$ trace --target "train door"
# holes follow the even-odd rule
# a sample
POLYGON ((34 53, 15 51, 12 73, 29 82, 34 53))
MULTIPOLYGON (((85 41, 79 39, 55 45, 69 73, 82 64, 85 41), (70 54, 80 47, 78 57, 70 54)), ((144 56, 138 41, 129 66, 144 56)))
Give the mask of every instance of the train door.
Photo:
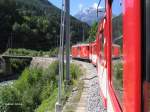
POLYGON ((142 18, 143 16, 142 21, 143 21, 142 26, 142 39, 143 37, 142 42, 142 65, 143 65, 142 72, 143 84, 142 82, 143 86, 142 84, 143 88, 142 87, 143 91, 143 98, 142 96, 143 102, 142 101, 143 108, 143 112, 150 112, 150 30, 149 32, 150 28, 150 1, 148 0, 144 0, 142 4, 143 8, 142 9, 142 18))

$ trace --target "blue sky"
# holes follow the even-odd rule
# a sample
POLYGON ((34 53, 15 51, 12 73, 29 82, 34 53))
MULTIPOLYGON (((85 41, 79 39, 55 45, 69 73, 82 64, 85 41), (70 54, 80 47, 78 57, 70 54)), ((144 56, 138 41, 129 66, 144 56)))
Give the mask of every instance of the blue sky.
MULTIPOLYGON (((100 0, 70 0, 70 11, 71 15, 74 15, 82 9, 85 9, 91 7, 97 7, 97 5, 99 1, 100 0)), ((118 15, 121 11, 122 7, 118 5, 123 1, 121 0, 116 0, 118 1, 114 1, 113 6, 113 8, 114 12, 112 12, 116 15, 118 15)), ((61 8, 62 0, 48 0, 56 6, 60 8, 61 8)), ((105 0, 101 0, 101 4, 100 7, 104 7, 105 0)))
MULTIPOLYGON (((70 0, 70 6, 71 8, 70 9, 71 15, 74 15, 82 9, 83 9, 93 6, 93 7, 97 6, 97 5, 99 1, 100 0, 70 0)), ((48 0, 55 5, 60 8, 61 6, 62 0, 48 0)), ((104 0, 102 0, 102 4, 104 4, 104 0)))

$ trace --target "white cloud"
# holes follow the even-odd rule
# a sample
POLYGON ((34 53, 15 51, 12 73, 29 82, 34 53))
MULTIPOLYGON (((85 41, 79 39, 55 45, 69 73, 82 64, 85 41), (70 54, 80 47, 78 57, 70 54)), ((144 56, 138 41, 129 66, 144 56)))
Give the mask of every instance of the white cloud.
POLYGON ((83 8, 83 4, 79 4, 79 10, 81 11, 83 8))
POLYGON ((99 9, 103 8, 101 5, 98 7, 98 3, 93 3, 92 8, 97 9, 97 6, 99 9))
POLYGON ((99 4, 95 3, 91 6, 96 9, 98 5, 99 4))

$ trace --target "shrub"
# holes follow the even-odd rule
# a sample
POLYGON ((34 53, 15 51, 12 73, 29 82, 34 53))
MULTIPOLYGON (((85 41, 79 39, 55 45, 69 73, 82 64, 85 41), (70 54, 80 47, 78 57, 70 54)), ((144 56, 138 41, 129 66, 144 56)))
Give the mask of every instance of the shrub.
POLYGON ((123 86, 123 82, 122 77, 123 75, 122 74, 123 70, 122 72, 123 66, 124 65, 120 62, 114 65, 114 83, 117 88, 119 84, 121 88, 123 86))
POLYGON ((75 64, 71 64, 70 69, 71 78, 76 80, 77 79, 82 75, 82 71, 79 66, 78 66, 75 64))
POLYGON ((14 73, 20 73, 23 69, 24 71, 24 68, 28 66, 30 64, 30 60, 20 59, 22 60, 14 59, 10 59, 10 64, 12 69, 14 73))
POLYGON ((22 112, 22 108, 21 97, 21 93, 14 87, 9 87, 5 86, 4 88, 3 86, 3 90, 1 87, 0 92, 0 110, 3 112, 22 112))
MULTIPOLYGON (((40 112, 50 111, 54 111, 55 104, 57 100, 57 85, 58 87, 57 81, 58 83, 57 79, 59 68, 58 64, 59 65, 58 61, 54 61, 46 70, 44 70, 40 68, 26 68, 22 73, 22 74, 16 82, 10 87, 3 88, 0 92, 0 104, 2 101, 2 105, 0 108, 7 112, 31 112, 35 111, 40 112), (15 106, 6 106, 5 103, 19 103, 23 105, 15 106)), ((71 78, 73 83, 71 84, 75 84, 76 83, 76 79, 78 79, 81 74, 81 70, 77 65, 73 64, 71 64, 71 78)), ((71 85, 70 88, 67 89, 67 92, 62 90, 63 97, 64 99, 62 100, 66 101, 66 96, 67 98, 70 94, 73 87, 73 85, 71 85)), ((64 83, 63 85, 63 90, 64 90, 64 83)))

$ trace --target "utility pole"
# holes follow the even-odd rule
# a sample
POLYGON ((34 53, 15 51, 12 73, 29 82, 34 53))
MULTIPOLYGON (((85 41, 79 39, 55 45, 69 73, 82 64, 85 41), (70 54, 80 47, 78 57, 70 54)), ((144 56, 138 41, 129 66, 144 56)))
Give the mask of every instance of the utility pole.
POLYGON ((70 80, 70 0, 65 0, 65 11, 64 9, 65 13, 65 23, 66 27, 65 25, 66 33, 65 32, 66 36, 65 34, 66 40, 66 78, 67 84, 70 80))
POLYGON ((61 17, 60 32, 60 41, 59 52, 58 56, 59 62, 59 72, 58 87, 58 99, 55 105, 55 112, 61 112, 62 110, 62 103, 61 105, 62 101, 61 103, 62 93, 62 81, 63 67, 63 61, 64 63, 63 57, 64 47, 63 49, 64 43, 64 5, 63 0, 62 0, 62 4, 61 17))

